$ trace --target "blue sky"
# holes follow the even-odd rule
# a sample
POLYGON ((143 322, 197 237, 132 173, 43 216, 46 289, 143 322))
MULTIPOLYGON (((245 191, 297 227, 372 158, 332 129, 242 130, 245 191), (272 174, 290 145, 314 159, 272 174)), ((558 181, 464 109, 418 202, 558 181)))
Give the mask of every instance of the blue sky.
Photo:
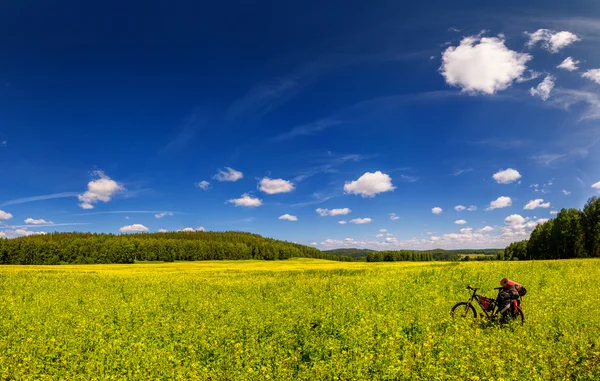
POLYGON ((0 237, 10 237, 57 231, 125 232, 193 229, 240 230, 324 248, 349 247, 429 249, 499 247, 528 237, 533 228, 563 207, 580 207, 600 190, 600 6, 594 2, 510 2, 499 7, 467 1, 404 4, 400 2, 225 2, 210 5, 196 2, 99 3, 33 2, 4 4, 1 9, 0 112, 0 237))

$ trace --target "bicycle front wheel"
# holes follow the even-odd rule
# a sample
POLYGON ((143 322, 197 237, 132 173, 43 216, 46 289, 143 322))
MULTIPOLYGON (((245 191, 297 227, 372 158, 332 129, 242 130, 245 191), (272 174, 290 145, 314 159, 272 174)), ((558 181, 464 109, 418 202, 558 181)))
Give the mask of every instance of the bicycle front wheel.
POLYGON ((455 319, 474 319, 478 316, 475 309, 470 303, 464 302, 460 302, 453 307, 451 311, 451 316, 455 319))

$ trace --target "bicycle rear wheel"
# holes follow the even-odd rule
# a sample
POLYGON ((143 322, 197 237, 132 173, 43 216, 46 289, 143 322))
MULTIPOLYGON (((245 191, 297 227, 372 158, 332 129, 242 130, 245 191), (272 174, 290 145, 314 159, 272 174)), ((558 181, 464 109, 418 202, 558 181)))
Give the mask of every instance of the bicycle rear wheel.
POLYGON ((460 302, 453 307, 451 311, 451 316, 455 319, 474 319, 478 316, 475 309, 470 303, 464 302, 460 302))

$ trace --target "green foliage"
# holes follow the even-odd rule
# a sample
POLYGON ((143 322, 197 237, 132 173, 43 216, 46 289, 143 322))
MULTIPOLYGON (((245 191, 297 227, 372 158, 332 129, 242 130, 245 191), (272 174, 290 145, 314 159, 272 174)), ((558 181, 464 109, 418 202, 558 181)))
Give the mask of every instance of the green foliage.
POLYGON ((295 257, 300 257, 346 261, 352 261, 352 258, 324 252, 312 247, 265 238, 255 234, 240 232, 173 232, 165 233, 122 235, 82 233, 57 233, 24 237, 13 239, 0 239, 0 264, 52 265, 60 263, 89 264, 132 263, 136 261, 162 261, 166 262, 181 261, 240 259, 283 260, 295 257))
POLYGON ((413 262, 368 264, 296 259, 285 261, 215 261, 125 265, 65 266, 37 268, 29 266, 0 266, 0 379, 6 380, 434 380, 600 380, 600 287, 600 259, 578 259, 570 261, 429 263, 413 262), (449 311, 455 303, 469 298, 468 284, 481 288, 480 293, 494 298, 499 279, 507 276, 529 288, 523 300, 526 325, 503 327, 481 320, 464 322, 451 320, 449 311))
POLYGON ((425 252, 405 250, 400 250, 396 251, 390 251, 370 252, 367 257, 367 262, 385 262, 408 261, 432 261, 433 257, 431 253, 425 252))
POLYGON ((594 196, 588 200, 582 211, 575 209, 562 209, 555 218, 537 226, 532 233, 529 240, 512 243, 507 247, 502 255, 498 254, 498 258, 506 260, 522 259, 555 259, 600 257, 600 198, 594 196))

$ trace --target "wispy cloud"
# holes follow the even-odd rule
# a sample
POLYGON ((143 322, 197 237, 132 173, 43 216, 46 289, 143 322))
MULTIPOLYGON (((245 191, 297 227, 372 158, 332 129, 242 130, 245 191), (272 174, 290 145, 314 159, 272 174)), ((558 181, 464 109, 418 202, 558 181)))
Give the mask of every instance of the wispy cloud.
POLYGON ((54 223, 52 224, 47 224, 27 225, 17 225, 13 227, 16 228, 26 228, 31 229, 35 228, 50 227, 71 226, 90 225, 90 223, 54 223))
POLYGON ((372 63, 413 60, 429 56, 429 52, 400 53, 364 55, 330 54, 318 57, 309 62, 303 64, 284 75, 267 80, 250 89, 245 95, 231 104, 226 113, 225 119, 230 123, 242 118, 261 117, 265 115, 291 100, 302 91, 316 82, 322 77, 331 72, 346 67, 372 63))
POLYGON ((471 168, 466 168, 464 169, 458 169, 454 171, 451 175, 454 176, 460 176, 462 174, 467 173, 473 171, 473 169, 471 168))
POLYGON ((195 111, 185 118, 182 129, 160 150, 161 153, 174 152, 183 149, 194 136, 196 133, 197 129, 204 121, 199 112, 195 111))
POLYGON ((526 142, 522 140, 518 139, 505 139, 491 138, 483 140, 475 141, 467 141, 467 144, 479 146, 486 146, 498 149, 515 149, 520 148, 525 146, 526 142))
POLYGON ((342 122, 338 120, 334 120, 325 118, 314 122, 301 125, 297 126, 293 128, 289 131, 281 134, 277 136, 272 139, 273 141, 278 142, 294 138, 300 136, 305 136, 312 135, 316 133, 337 125, 340 125, 342 122))
POLYGON ((97 212, 85 213, 71 214, 74 216, 86 216, 90 215, 113 214, 160 214, 164 213, 165 215, 182 214, 186 214, 181 212, 164 211, 156 210, 152 211, 146 210, 118 210, 116 211, 109 211, 97 212))
POLYGON ((564 89, 560 88, 555 90, 552 97, 549 99, 548 103, 553 106, 566 110, 570 110, 577 105, 583 105, 583 110, 579 117, 579 121, 600 119, 600 93, 593 91, 582 90, 564 89))
POLYGON ((79 196, 77 192, 61 192, 63 193, 58 193, 46 195, 36 196, 21 198, 10 200, 0 203, 0 207, 25 203, 45 200, 61 198, 75 197, 79 196))
POLYGON ((347 154, 339 155, 335 155, 331 154, 322 160, 324 163, 302 170, 293 179, 294 182, 299 182, 305 180, 310 177, 314 176, 321 173, 332 173, 336 172, 336 168, 342 165, 347 162, 358 162, 375 156, 371 155, 347 154))

